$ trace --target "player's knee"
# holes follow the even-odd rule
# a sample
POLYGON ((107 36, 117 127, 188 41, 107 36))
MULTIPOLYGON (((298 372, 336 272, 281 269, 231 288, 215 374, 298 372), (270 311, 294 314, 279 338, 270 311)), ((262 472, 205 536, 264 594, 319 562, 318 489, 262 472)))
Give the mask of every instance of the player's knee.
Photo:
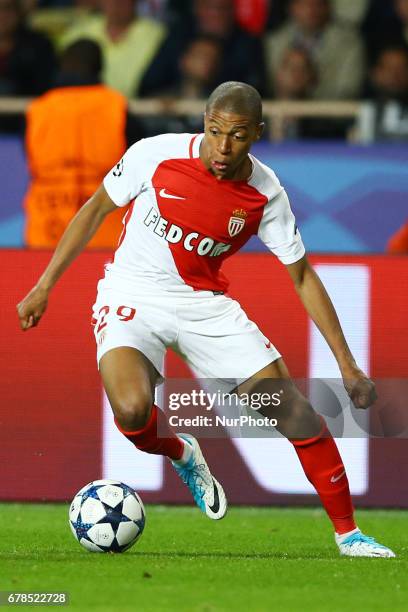
POLYGON ((315 412, 311 405, 307 399, 300 394, 292 403, 290 413, 290 417, 294 420, 299 422, 304 420, 308 420, 314 417, 315 412))
POLYGON ((293 438, 310 438, 319 434, 321 427, 321 425, 319 417, 307 399, 300 395, 291 403, 290 408, 281 421, 281 431, 286 437, 293 438))
POLYGON ((112 407, 115 415, 115 417, 122 429, 126 431, 134 431, 143 428, 146 424, 150 415, 153 401, 150 393, 138 392, 134 392, 130 395, 124 395, 117 398, 112 407))

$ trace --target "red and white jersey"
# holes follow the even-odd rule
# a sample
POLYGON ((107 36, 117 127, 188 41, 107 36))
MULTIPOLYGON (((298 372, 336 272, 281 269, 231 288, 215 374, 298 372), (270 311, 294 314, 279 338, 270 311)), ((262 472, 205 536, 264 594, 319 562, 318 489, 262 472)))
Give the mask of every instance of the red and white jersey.
POLYGON ((118 287, 132 291, 137 288, 139 283, 154 282, 156 286, 173 291, 192 291, 197 290, 226 291, 229 283, 221 270, 222 262, 241 248, 252 235, 257 235, 284 264, 294 263, 304 255, 305 251, 286 193, 272 170, 252 156, 253 172, 247 181, 217 180, 199 158, 199 148, 203 135, 181 134, 167 134, 139 141, 129 148, 123 158, 104 178, 104 188, 117 207, 132 203, 124 219, 124 228, 113 262, 106 267, 106 280, 118 287))

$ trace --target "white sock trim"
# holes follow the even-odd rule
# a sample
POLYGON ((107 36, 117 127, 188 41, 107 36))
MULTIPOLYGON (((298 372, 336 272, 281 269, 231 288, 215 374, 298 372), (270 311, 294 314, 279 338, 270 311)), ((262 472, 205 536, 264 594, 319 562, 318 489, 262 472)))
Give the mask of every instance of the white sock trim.
POLYGON ((337 531, 335 534, 337 542, 340 543, 353 534, 360 532, 360 530, 357 526, 356 528, 348 532, 342 534, 338 534, 337 531))
POLYGON ((185 465, 190 459, 193 453, 193 447, 185 440, 181 438, 180 438, 183 443, 184 447, 182 455, 180 459, 179 460, 175 460, 172 462, 178 465, 185 465))

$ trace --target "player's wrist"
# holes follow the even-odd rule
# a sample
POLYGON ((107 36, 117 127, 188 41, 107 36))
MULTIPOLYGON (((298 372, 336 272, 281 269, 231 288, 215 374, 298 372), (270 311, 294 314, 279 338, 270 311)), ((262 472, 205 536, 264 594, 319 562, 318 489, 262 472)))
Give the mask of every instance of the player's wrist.
POLYGON ((41 292, 45 294, 44 295, 48 296, 49 293, 53 286, 51 282, 44 279, 40 279, 35 286, 36 290, 41 292))
POLYGON ((347 359, 339 362, 339 366, 341 374, 343 378, 352 378, 362 373, 361 369, 358 366, 353 358, 347 359))

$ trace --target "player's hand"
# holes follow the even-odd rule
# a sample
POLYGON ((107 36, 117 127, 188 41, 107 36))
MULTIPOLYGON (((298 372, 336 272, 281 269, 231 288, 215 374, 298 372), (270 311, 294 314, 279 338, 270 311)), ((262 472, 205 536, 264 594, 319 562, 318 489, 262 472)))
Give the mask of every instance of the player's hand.
POLYGON ((47 307, 48 299, 48 291, 39 286, 35 286, 17 306, 17 310, 21 328, 24 331, 37 326, 47 307))
POLYGON ((358 368, 352 368, 342 372, 344 385, 350 398, 357 409, 366 409, 376 401, 377 395, 374 382, 366 376, 364 372, 358 368))

